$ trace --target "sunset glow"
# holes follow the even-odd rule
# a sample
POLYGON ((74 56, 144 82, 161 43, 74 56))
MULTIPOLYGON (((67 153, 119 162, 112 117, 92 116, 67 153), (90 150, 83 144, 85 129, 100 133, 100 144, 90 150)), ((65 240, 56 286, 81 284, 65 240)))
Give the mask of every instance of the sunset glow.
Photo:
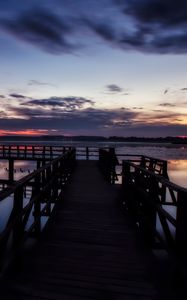
POLYGON ((29 129, 31 130, 27 129, 29 130, 12 131, 14 130, 9 131, 7 130, 0 130, 0 136, 16 135, 18 136, 22 135, 23 136, 36 136, 47 135, 48 133, 48 131, 46 130, 35 130, 29 129))

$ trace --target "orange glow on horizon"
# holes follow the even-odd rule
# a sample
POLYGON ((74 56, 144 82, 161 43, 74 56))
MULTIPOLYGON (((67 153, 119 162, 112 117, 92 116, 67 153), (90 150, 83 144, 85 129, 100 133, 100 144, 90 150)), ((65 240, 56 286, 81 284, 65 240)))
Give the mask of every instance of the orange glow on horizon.
POLYGON ((46 135, 50 132, 47 130, 40 130, 28 129, 26 130, 20 130, 16 131, 6 130, 0 130, 0 136, 13 135, 18 136, 16 135, 31 136, 35 136, 46 135))

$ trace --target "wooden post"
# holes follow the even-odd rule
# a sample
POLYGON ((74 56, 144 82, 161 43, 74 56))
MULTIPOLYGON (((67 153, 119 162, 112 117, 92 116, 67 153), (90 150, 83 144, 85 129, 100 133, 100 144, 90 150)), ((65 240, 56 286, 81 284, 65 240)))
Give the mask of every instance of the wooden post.
MULTIPOLYGON (((37 237, 41 232, 41 204, 40 200, 38 200, 34 202, 34 213, 33 211, 34 221, 36 222, 35 226, 35 230, 34 232, 37 237)), ((40 174, 37 174, 35 178, 35 181, 33 189, 33 197, 40 193, 40 188, 41 178, 40 174)))
POLYGON ((37 160, 37 168, 38 170, 41 166, 41 160, 37 160))
POLYGON ((10 158, 11 155, 11 146, 9 144, 8 149, 8 154, 10 158))
POLYGON ((89 160, 89 149, 90 148, 86 147, 86 160, 89 160))
POLYGON ((16 220, 13 231, 13 247, 16 248, 18 243, 20 242, 23 237, 24 231, 23 226, 21 213, 23 208, 23 186, 22 186, 18 188, 17 188, 14 194, 13 214, 14 218, 13 216, 14 220, 16 217, 16 220))
POLYGON ((45 158, 46 152, 46 146, 43 146, 43 148, 42 157, 45 158))
POLYGON ((27 155, 27 146, 25 144, 24 151, 24 156, 26 159, 27 155))
POLYGON ((168 179, 167 166, 167 161, 164 161, 163 164, 163 172, 162 176, 163 176, 168 179))
POLYGON ((32 155, 33 159, 35 155, 35 149, 33 145, 32 147, 32 155))
POLYGON ((110 163, 109 161, 110 167, 110 180, 111 184, 115 184, 115 176, 116 172, 115 171, 115 167, 117 163, 117 160, 115 152, 115 148, 111 147, 109 149, 109 157, 110 163))
POLYGON ((9 178, 8 178, 10 182, 13 182, 14 180, 14 160, 11 158, 9 158, 9 168, 8 166, 9 174, 9 178))
POLYGON ((3 147, 3 157, 5 157, 5 153, 6 153, 4 144, 3 147))
POLYGON ((130 194, 130 164, 128 162, 124 161, 122 161, 122 183, 123 197, 123 201, 127 209, 131 209, 130 208, 132 204, 132 202, 130 200, 130 196, 129 198, 130 194))
POLYGON ((50 147, 50 159, 52 159, 53 155, 53 150, 51 145, 50 147))
POLYGON ((141 197, 140 195, 140 201, 142 199, 141 203, 142 217, 142 221, 140 222, 140 226, 143 232, 144 236, 146 240, 150 246, 153 246, 155 241, 156 221, 157 212, 154 206, 154 204, 158 202, 158 192, 159 194, 158 184, 155 178, 154 177, 150 177, 150 181, 149 185, 150 185, 149 197, 146 201, 143 196, 141 197))
POLYGON ((178 191, 177 206, 177 213, 176 224, 177 222, 176 229, 176 247, 177 253, 180 257, 181 254, 184 258, 184 254, 187 258, 187 198, 186 193, 185 193, 182 191, 178 191))

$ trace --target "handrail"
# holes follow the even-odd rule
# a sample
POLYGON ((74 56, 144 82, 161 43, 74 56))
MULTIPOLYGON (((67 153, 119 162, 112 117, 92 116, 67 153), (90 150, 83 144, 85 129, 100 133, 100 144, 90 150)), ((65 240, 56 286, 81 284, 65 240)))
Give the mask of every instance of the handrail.
POLYGON ((41 233, 43 225, 41 220, 44 216, 48 219, 51 215, 54 204, 61 200, 64 187, 68 180, 75 164, 76 152, 74 148, 67 151, 67 152, 20 180, 11 187, 0 192, 0 201, 6 201, 6 199, 11 199, 13 207, 9 215, 8 221, 0 234, 0 268, 3 269, 4 265, 4 258, 8 247, 11 254, 14 254, 16 250, 28 236, 36 237, 41 233))
POLYGON ((162 247, 179 252, 180 254, 186 252, 185 244, 187 241, 187 234, 185 228, 187 228, 187 189, 180 186, 170 181, 166 178, 155 173, 143 167, 128 161, 123 161, 122 176, 123 196, 123 200, 126 207, 133 215, 137 224, 138 224, 149 243, 153 245, 155 242, 159 243, 162 247), (173 215, 167 210, 168 206, 172 207, 176 211, 173 215), (160 225, 160 229, 158 229, 158 221, 160 225))

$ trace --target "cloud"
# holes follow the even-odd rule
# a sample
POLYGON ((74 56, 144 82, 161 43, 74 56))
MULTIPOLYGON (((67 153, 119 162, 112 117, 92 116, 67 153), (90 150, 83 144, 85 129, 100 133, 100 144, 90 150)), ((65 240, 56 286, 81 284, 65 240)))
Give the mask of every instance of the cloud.
POLYGON ((83 24, 87 25, 85 26, 87 27, 107 41, 114 41, 116 38, 116 34, 114 28, 104 21, 104 20, 98 23, 97 20, 90 19, 86 18, 88 19, 82 19, 83 24))
POLYGON ((108 92, 115 93, 119 93, 123 92, 123 89, 119 86, 115 84, 110 84, 106 86, 106 87, 108 91, 108 92))
POLYGON ((8 95, 14 98, 23 99, 28 98, 23 95, 15 93, 13 93, 8 95))
POLYGON ((95 36, 101 38, 106 45, 106 43, 113 47, 117 47, 125 51, 134 50, 145 53, 175 53, 173 54, 187 53, 187 5, 186 0, 174 1, 176 0, 167 0, 163 1, 159 0, 126 0, 104 1, 104 0, 92 5, 94 9, 90 12, 87 5, 83 2, 78 0, 76 4, 67 4, 66 2, 56 1, 54 5, 49 8, 50 4, 47 0, 46 8, 36 8, 28 10, 24 10, 11 17, 12 11, 7 18, 7 14, 0 21, 1 30, 10 34, 18 39, 31 44, 49 53, 53 54, 74 53, 78 49, 82 49, 82 42, 86 46, 87 44, 95 42, 95 36), (65 9, 62 11, 63 3, 65 9))
POLYGON ((50 107, 51 110, 51 107, 66 110, 75 110, 84 108, 86 106, 93 106, 95 102, 92 100, 81 97, 75 97, 71 96, 69 97, 51 97, 47 99, 33 99, 27 102, 28 103, 23 102, 22 105, 25 105, 35 107, 50 107))
POLYGON ((67 114, 65 111, 46 111, 42 109, 36 109, 32 110, 28 108, 20 108, 16 107, 15 112, 18 118, 10 119, 8 123, 6 118, 0 118, 0 125, 1 129, 11 130, 34 129, 41 130, 45 129, 52 130, 65 130, 69 131, 73 130, 75 133, 79 130, 86 131, 90 133, 90 131, 97 133, 97 131, 102 129, 109 130, 113 128, 121 128, 123 122, 124 127, 133 123, 133 119, 137 114, 129 111, 122 112, 119 110, 105 110, 99 109, 89 108, 79 111, 78 110, 67 114), (25 118, 19 118, 19 116, 22 116, 25 115, 25 118))
POLYGON ((39 80, 29 80, 28 85, 31 86, 51 86, 56 87, 56 85, 50 83, 38 81, 39 80))
POLYGON ((115 0, 121 6, 124 13, 130 15, 134 18, 141 23, 150 24, 156 24, 160 26, 175 26, 183 24, 187 24, 187 4, 186 0, 181 0, 177 1, 173 0, 145 0, 141 1, 137 0, 115 0))
POLYGON ((107 130, 114 127, 117 128, 121 128, 123 123, 126 126, 132 123, 135 116, 137 116, 137 112, 134 112, 128 109, 120 110, 122 109, 98 109, 94 107, 94 101, 83 97, 52 97, 45 99, 21 99, 16 105, 11 103, 7 104, 7 111, 11 113, 14 117, 10 118, 3 114, 0 119, 0 126, 2 130, 20 130, 24 129, 49 130, 66 130, 72 131, 83 130, 89 132, 89 130, 107 130))
POLYGON ((0 95, 0 98, 5 99, 5 96, 4 95, 0 95))
POLYGON ((23 128, 29 132, 38 132, 44 130, 49 133, 54 131, 59 133, 97 135, 99 133, 103 135, 130 135, 134 132, 135 135, 146 136, 156 136, 160 135, 163 136, 170 133, 172 135, 176 132, 183 134, 184 130, 187 126, 182 125, 187 115, 174 112, 167 112, 164 110, 160 110, 148 112, 145 111, 140 107, 112 109, 99 109, 94 106, 94 101, 83 97, 77 97, 73 96, 69 97, 54 97, 56 96, 44 99, 19 99, 19 102, 15 103, 9 102, 6 107, 6 111, 0 111, 0 126, 1 130, 8 130, 14 132, 18 131, 23 133, 23 128), (175 131, 171 132, 170 131, 173 127, 175 131))
POLYGON ((126 47, 145 52, 168 53, 187 53, 187 32, 186 28, 187 22, 187 4, 186 0, 174 1, 176 0, 145 0, 141 1, 137 0, 132 1, 130 0, 116 0, 116 1, 125 17, 127 16, 131 18, 133 31, 132 29, 130 34, 129 32, 124 33, 124 38, 120 42, 126 47))
POLYGON ((19 39, 32 44, 50 53, 57 54, 66 52, 70 52, 75 48, 72 44, 68 42, 68 36, 71 31, 71 26, 66 21, 62 20, 62 16, 50 12, 45 9, 32 9, 17 16, 10 19, 1 19, 0 24, 2 29, 12 35, 19 39))
POLYGON ((169 90, 167 89, 165 89, 164 92, 164 94, 167 94, 169 90))
POLYGON ((144 108, 142 107, 133 107, 134 110, 142 110, 144 108))
POLYGON ((15 107, 17 118, 12 118, 7 123, 7 118, 5 117, 0 118, 0 126, 1 130, 9 130, 9 133, 19 131, 28 130, 33 132, 42 132, 42 130, 46 130, 50 133, 54 131, 60 134, 66 133, 69 134, 81 134, 98 135, 98 131, 102 135, 117 135, 128 136, 132 135, 139 136, 151 136, 184 135, 187 129, 187 125, 178 124, 181 115, 175 114, 171 115, 162 113, 153 115, 150 120, 150 114, 139 113, 129 110, 112 110, 89 108, 68 113, 62 110, 51 111, 40 108, 32 110, 28 108, 15 107), (25 118, 18 118, 19 114, 24 113, 26 114, 25 118), (168 122, 171 121, 171 117, 177 121, 173 124, 168 122))
POLYGON ((168 107, 175 107, 177 105, 170 103, 162 103, 160 104, 159 105, 159 106, 168 107))
POLYGON ((181 91, 187 91, 187 88, 181 88, 181 91))

